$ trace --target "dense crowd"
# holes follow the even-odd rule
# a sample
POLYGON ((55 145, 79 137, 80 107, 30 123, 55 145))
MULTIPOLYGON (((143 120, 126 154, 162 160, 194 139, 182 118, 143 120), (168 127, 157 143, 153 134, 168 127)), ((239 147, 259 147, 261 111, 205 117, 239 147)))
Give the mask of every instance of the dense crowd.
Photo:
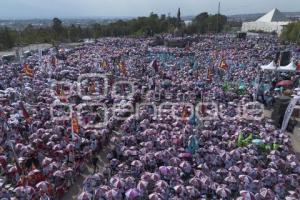
MULTIPOLYGON (((112 147, 107 157, 109 161, 105 167, 87 178, 83 184, 83 191, 77 199, 258 199, 300 199, 300 164, 292 151, 289 136, 279 131, 271 121, 259 116, 261 112, 249 111, 246 115, 238 110, 256 99, 259 86, 262 82, 267 84, 272 82, 273 74, 263 74, 260 70, 260 65, 270 63, 278 50, 291 49, 295 60, 299 59, 299 53, 295 51, 296 47, 290 44, 283 45, 275 38, 250 38, 243 40, 221 34, 220 36, 197 36, 189 37, 190 42, 186 48, 150 47, 151 39, 109 38, 100 39, 95 43, 83 45, 70 51, 61 50, 56 58, 54 51, 42 56, 37 54, 23 60, 22 64, 6 64, 1 66, 1 109, 0 188, 0 198, 13 199, 60 199, 88 163, 110 142, 112 147)), ((265 105, 267 97, 274 89, 257 96, 265 105)))

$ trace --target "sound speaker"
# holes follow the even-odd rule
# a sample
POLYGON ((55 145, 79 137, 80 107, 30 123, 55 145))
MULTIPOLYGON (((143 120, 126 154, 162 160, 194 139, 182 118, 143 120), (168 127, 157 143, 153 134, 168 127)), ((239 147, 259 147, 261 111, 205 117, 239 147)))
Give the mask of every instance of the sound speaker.
POLYGON ((288 66, 286 65, 290 64, 291 56, 291 52, 289 51, 283 51, 285 52, 281 52, 280 56, 280 60, 279 62, 280 66, 288 66))

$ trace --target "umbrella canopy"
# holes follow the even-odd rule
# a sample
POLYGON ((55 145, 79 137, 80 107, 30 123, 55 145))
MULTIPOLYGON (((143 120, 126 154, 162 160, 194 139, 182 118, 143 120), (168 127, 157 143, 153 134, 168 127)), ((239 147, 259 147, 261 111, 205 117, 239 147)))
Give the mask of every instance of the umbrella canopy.
POLYGON ((158 193, 153 193, 148 196, 149 200, 162 200, 163 199, 161 195, 158 193))
POLYGON ((224 185, 219 185, 221 186, 217 187, 216 192, 220 197, 225 198, 229 197, 231 193, 231 190, 226 187, 228 186, 224 185))
POLYGON ((61 178, 64 178, 65 174, 63 172, 59 170, 55 171, 55 173, 54 171, 53 176, 61 178))
POLYGON ((127 190, 125 194, 126 198, 126 199, 130 200, 137 199, 135 198, 139 197, 139 191, 135 188, 127 190))
POLYGON ((237 200, 256 200, 255 195, 251 192, 245 190, 241 190, 243 191, 240 191, 240 197, 237 198, 237 200))
POLYGON ((277 86, 282 86, 285 87, 290 86, 294 83, 290 80, 281 80, 283 81, 279 81, 276 85, 277 86))
POLYGON ((92 195, 90 193, 84 192, 80 194, 77 199, 80 200, 92 200, 92 195))
POLYGON ((50 184, 46 181, 41 181, 43 182, 39 182, 36 186, 36 188, 38 188, 40 190, 44 191, 48 191, 48 190, 50 186, 50 184))

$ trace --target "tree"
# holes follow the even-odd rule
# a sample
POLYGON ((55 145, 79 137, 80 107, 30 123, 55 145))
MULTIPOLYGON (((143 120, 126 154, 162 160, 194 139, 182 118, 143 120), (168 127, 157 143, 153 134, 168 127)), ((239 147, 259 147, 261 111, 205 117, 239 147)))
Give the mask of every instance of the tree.
POLYGON ((58 41, 60 41, 62 38, 63 30, 62 21, 60 19, 56 18, 55 17, 52 21, 53 25, 52 23, 52 28, 54 32, 54 39, 58 41))
POLYGON ((180 28, 181 26, 181 12, 180 8, 178 8, 177 15, 177 27, 180 28))
POLYGON ((15 43, 16 38, 13 38, 12 33, 12 32, 8 27, 4 27, 4 29, 1 29, 0 32, 0 49, 4 50, 5 49, 9 49, 13 47, 15 43))

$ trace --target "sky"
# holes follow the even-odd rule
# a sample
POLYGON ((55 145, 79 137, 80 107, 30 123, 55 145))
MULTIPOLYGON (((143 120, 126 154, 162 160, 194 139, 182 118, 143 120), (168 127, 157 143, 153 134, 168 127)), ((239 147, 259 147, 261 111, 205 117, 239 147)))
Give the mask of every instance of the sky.
POLYGON ((182 16, 196 15, 205 11, 212 14, 217 12, 219 1, 221 2, 221 13, 226 15, 256 13, 265 13, 277 7, 280 11, 300 11, 300 0, 4 0, 0 0, 0 19, 20 19, 43 18, 51 18, 55 17, 64 18, 100 17, 125 17, 148 16, 151 11, 160 14, 167 14, 176 15, 179 6, 181 9, 182 16))

